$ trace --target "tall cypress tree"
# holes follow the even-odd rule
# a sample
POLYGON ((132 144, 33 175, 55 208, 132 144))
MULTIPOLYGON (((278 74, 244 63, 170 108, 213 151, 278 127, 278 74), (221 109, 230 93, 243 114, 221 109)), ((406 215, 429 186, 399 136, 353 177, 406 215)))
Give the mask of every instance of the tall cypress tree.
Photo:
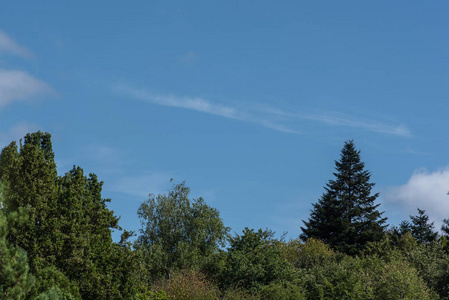
POLYGON ((386 218, 382 218, 383 212, 378 211, 379 204, 374 204, 378 194, 370 194, 375 183, 370 183, 370 172, 364 169, 364 164, 360 158, 360 151, 356 150, 353 140, 345 142, 341 153, 340 160, 335 162, 336 167, 335 180, 329 180, 325 188, 325 193, 313 206, 309 220, 303 221, 305 226, 301 228, 303 232, 300 237, 304 240, 312 237, 320 239, 338 251, 353 255, 359 253, 368 242, 379 241, 384 235, 386 218))
MULTIPOLYGON (((27 256, 25 251, 19 247, 12 245, 7 241, 8 229, 8 218, 10 222, 17 222, 19 218, 23 218, 24 213, 23 209, 20 213, 14 212, 7 217, 4 213, 2 209, 0 209, 0 299, 25 299, 32 291, 35 282, 35 278, 29 271, 27 256)), ((0 181, 0 204, 3 204, 3 186, 0 181)))
POLYGON ((90 299, 117 299, 130 298, 134 290, 134 281, 133 267, 136 263, 136 257, 126 245, 119 245, 112 242, 111 229, 120 229, 117 217, 107 207, 108 200, 101 197, 102 183, 95 174, 85 175, 81 167, 75 167, 63 176, 58 176, 51 141, 51 134, 40 132, 25 135, 24 144, 19 147, 13 142, 2 150, 0 157, 0 180, 5 183, 5 200, 3 209, 7 215, 21 209, 27 209, 27 219, 20 224, 11 224, 7 238, 10 244, 21 247, 27 252, 30 270, 40 281, 57 282, 56 286, 63 287, 67 281, 76 284, 75 292, 70 291, 75 298, 90 299))
POLYGON ((6 184, 5 197, 5 210, 7 214, 22 208, 28 208, 28 220, 20 226, 14 226, 10 228, 9 240, 12 244, 17 245, 24 249, 28 254, 31 271, 33 272, 49 263, 55 263, 51 259, 56 246, 51 237, 56 229, 54 219, 56 215, 56 186, 57 174, 50 134, 39 132, 25 135, 25 143, 18 148, 14 141, 2 150, 0 157, 0 179, 6 184), (37 258, 49 257, 51 260, 44 261, 37 258))

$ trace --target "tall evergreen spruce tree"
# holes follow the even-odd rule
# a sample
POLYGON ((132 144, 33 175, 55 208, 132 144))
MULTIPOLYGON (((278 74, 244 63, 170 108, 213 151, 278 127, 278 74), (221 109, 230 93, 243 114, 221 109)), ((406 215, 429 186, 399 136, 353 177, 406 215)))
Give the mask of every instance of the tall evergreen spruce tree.
POLYGON ((374 204, 378 194, 370 195, 374 184, 369 182, 371 173, 364 169, 364 164, 360 159, 360 151, 356 150, 353 140, 345 142, 341 154, 340 160, 335 162, 336 167, 335 180, 330 180, 325 188, 325 192, 318 202, 314 204, 308 221, 303 221, 305 226, 301 228, 303 232, 300 237, 304 240, 311 238, 319 239, 330 245, 338 251, 353 255, 359 253, 367 243, 381 240, 384 234, 386 218, 382 218, 383 212, 379 212, 377 208, 381 204, 374 204))

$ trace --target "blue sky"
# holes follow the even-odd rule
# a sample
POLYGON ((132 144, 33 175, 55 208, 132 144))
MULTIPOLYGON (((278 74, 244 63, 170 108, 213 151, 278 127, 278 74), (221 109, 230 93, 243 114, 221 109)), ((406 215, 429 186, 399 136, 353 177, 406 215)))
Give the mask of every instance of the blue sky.
POLYGON ((442 1, 276 1, 75 1, 70 3, 58 1, 3 1, 0 11, 0 147, 28 132, 41 130, 51 132, 59 173, 63 174, 77 164, 104 181, 104 197, 113 199, 109 207, 121 217, 121 227, 137 231, 140 227, 136 212, 149 193, 166 193, 172 178, 191 187, 193 197, 203 196, 208 204, 219 209, 226 225, 239 233, 244 227, 273 229, 279 234, 288 230, 288 237, 295 238, 300 234, 301 220, 308 218, 312 205, 322 194, 329 179, 333 179, 334 165, 345 140, 354 139, 378 192, 382 210, 394 226, 420 208, 425 209, 438 228, 443 218, 449 218, 449 141, 446 134, 449 123, 449 34, 449 3, 442 1))

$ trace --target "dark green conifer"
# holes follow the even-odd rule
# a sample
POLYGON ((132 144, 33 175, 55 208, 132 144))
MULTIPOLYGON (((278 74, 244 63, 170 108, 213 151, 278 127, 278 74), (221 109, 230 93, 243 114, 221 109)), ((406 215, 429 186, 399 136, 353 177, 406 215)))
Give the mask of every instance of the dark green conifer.
POLYGON ((57 215, 56 208, 56 187, 57 173, 49 134, 40 132, 25 135, 25 143, 18 148, 15 142, 4 148, 0 157, 0 178, 5 184, 5 202, 4 209, 7 214, 16 211, 21 208, 28 208, 28 219, 20 226, 11 226, 8 238, 9 242, 22 248, 27 252, 31 269, 33 273, 39 268, 46 264, 54 262, 51 253, 55 251, 55 244, 51 236, 56 229, 53 220, 57 215), (34 258, 41 258, 48 257, 46 262, 34 258))
MULTIPOLYGON (((0 210, 0 299, 8 299, 12 300, 19 299, 25 299, 31 292, 35 283, 35 278, 29 271, 28 261, 27 256, 25 251, 19 247, 10 244, 6 238, 8 234, 8 221, 2 210, 0 210)), ((9 219, 15 222, 18 217, 17 213, 9 214, 9 219)))
POLYGON ((386 218, 382 218, 383 212, 378 211, 379 204, 374 204, 378 194, 370 194, 374 184, 369 182, 371 176, 370 172, 364 169, 364 164, 360 158, 360 151, 356 150, 353 141, 346 141, 342 150, 340 160, 335 162, 336 167, 335 180, 330 180, 325 188, 325 192, 318 202, 314 204, 308 221, 303 221, 305 226, 301 228, 303 232, 300 239, 306 240, 309 238, 314 238, 319 239, 330 245, 336 250, 350 254, 357 254, 367 243, 381 240, 384 234, 386 218))
POLYGON ((19 149, 15 142, 4 148, 0 156, 0 178, 6 185, 4 211, 9 214, 20 209, 28 209, 28 217, 24 223, 11 225, 7 238, 10 243, 24 249, 28 255, 30 271, 43 281, 50 282, 64 293, 71 293, 75 298, 92 299, 115 299, 130 298, 133 291, 133 267, 136 263, 136 257, 128 247, 118 245, 113 243, 110 229, 119 229, 117 216, 105 206, 109 200, 101 198, 102 184, 95 174, 85 175, 80 167, 75 167, 63 176, 58 177, 49 133, 36 132, 25 136, 24 143, 19 149))
POLYGON ((443 234, 446 238, 449 238, 449 219, 444 219, 443 222, 443 226, 442 224, 441 230, 443 234))
POLYGON ((434 231, 434 222, 429 223, 429 218, 425 211, 418 208, 418 215, 414 216, 410 216, 411 222, 406 221, 402 221, 399 227, 400 235, 402 235, 410 231, 412 235, 418 242, 422 243, 429 244, 436 240, 438 236, 438 233, 434 231))

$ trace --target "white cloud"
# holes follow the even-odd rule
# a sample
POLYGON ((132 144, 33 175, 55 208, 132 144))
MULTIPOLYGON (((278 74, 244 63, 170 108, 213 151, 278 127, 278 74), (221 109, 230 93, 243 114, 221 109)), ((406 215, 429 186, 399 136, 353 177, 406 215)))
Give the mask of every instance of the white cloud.
POLYGON ((447 195, 449 188, 449 167, 432 172, 428 172, 427 170, 418 170, 414 172, 406 184, 399 186, 390 188, 385 194, 385 198, 389 203, 400 204, 406 213, 412 215, 417 215, 417 208, 424 209, 429 216, 430 219, 435 222, 435 228, 439 231, 443 219, 449 218, 449 195, 447 195))
MULTIPOLYGON (((17 70, 10 70, 0 69, 0 109, 4 106, 14 101, 21 100, 47 93, 52 93, 52 90, 48 84, 30 75, 26 72, 17 70)), ((13 40, 7 34, 0 30, 0 55, 4 53, 28 58, 34 56, 30 51, 13 40)))
POLYGON ((0 54, 3 52, 23 57, 28 58, 33 56, 31 52, 27 49, 16 42, 10 38, 7 34, 0 30, 0 54))
POLYGON ((52 93, 50 86, 46 83, 33 77, 25 72, 16 70, 8 70, 0 69, 0 108, 14 101, 22 100, 43 94, 52 93))
POLYGON ((204 99, 197 97, 179 97, 171 95, 158 95, 150 92, 144 89, 137 89, 126 86, 119 86, 115 90, 119 92, 149 103, 166 106, 189 109, 201 112, 238 120, 255 123, 275 130, 290 133, 301 133, 296 128, 301 126, 300 122, 308 121, 312 121, 335 126, 340 126, 356 128, 363 130, 398 136, 411 137, 410 131, 403 125, 393 125, 373 120, 358 120, 332 112, 315 113, 286 111, 266 106, 258 106, 249 108, 241 106, 237 107, 216 104, 204 99))

